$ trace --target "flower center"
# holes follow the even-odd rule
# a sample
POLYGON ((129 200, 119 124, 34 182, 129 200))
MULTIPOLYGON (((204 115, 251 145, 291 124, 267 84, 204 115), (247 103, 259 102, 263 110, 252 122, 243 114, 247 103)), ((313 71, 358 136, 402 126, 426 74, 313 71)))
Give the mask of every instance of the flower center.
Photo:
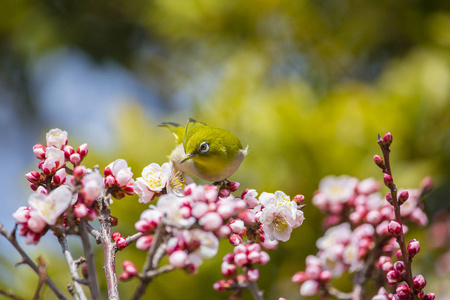
POLYGON ((161 176, 157 176, 162 172, 161 168, 157 169, 156 168, 152 170, 147 174, 145 176, 145 181, 150 188, 156 188, 160 186, 162 181, 162 180, 161 176))

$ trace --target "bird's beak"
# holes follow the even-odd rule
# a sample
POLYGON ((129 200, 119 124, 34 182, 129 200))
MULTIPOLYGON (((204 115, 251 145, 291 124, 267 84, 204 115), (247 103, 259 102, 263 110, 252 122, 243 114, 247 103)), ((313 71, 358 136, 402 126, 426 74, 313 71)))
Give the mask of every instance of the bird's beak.
POLYGON ((188 153, 186 154, 185 154, 183 158, 180 160, 180 164, 181 164, 189 159, 190 159, 195 156, 195 152, 194 154, 188 153))

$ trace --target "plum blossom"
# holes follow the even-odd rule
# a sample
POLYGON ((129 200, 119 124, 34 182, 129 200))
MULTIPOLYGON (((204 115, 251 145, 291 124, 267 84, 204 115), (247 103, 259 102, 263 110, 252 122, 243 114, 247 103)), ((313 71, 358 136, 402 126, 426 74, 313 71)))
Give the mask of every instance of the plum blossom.
POLYGON ((128 166, 127 162, 123 159, 117 159, 117 160, 110 164, 105 168, 105 176, 112 175, 115 179, 118 186, 122 187, 126 185, 131 181, 133 180, 133 173, 131 172, 131 168, 129 167, 128 166))
POLYGON ((46 132, 46 137, 47 147, 52 147, 52 146, 59 149, 63 149, 63 147, 67 144, 68 138, 68 134, 67 132, 57 128, 53 129, 51 129, 47 134, 46 132))
POLYGON ((29 197, 28 202, 32 209, 36 210, 40 217, 41 217, 45 220, 47 224, 51 225, 55 225, 57 220, 59 216, 63 214, 70 205, 72 201, 72 193, 70 189, 66 186, 62 186, 52 191, 47 195, 40 193, 34 193, 29 197))
POLYGON ((161 166, 155 163, 151 163, 151 164, 145 167, 141 173, 142 177, 137 178, 135 182, 133 187, 135 191, 139 196, 139 203, 147 203, 151 201, 155 197, 157 193, 161 192, 168 184, 171 173, 172 168, 170 163, 165 163, 161 166))
POLYGON ((290 200, 289 196, 280 191, 278 191, 273 194, 264 192, 260 195, 259 200, 264 209, 263 209, 260 217, 260 221, 263 225, 264 231, 271 240, 278 240, 285 241, 289 240, 292 230, 301 225, 304 219, 303 212, 297 209, 297 203, 290 200))
POLYGON ((85 175, 82 180, 83 189, 83 193, 85 201, 89 204, 92 204, 94 200, 98 198, 100 196, 102 188, 103 188, 103 179, 101 175, 97 173, 90 173, 86 175, 85 175))
POLYGON ((328 176, 322 179, 319 184, 319 188, 318 193, 313 198, 313 203, 320 202, 324 200, 330 204, 337 204, 344 203, 354 194, 358 181, 357 179, 346 175, 343 175, 338 177, 334 176, 328 176))

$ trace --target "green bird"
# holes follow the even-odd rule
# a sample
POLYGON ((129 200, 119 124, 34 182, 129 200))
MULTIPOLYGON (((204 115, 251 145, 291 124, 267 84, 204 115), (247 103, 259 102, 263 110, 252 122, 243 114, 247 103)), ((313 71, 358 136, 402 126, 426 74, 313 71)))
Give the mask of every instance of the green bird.
POLYGON ((208 126, 204 123, 198 122, 190 118, 185 127, 175 123, 169 122, 164 122, 157 126, 168 128, 172 132, 175 137, 177 144, 176 148, 172 151, 169 157, 177 171, 187 173, 201 179, 212 182, 219 182, 226 179, 236 172, 248 152, 248 146, 244 149, 239 139, 231 132, 225 129, 212 127, 208 126))

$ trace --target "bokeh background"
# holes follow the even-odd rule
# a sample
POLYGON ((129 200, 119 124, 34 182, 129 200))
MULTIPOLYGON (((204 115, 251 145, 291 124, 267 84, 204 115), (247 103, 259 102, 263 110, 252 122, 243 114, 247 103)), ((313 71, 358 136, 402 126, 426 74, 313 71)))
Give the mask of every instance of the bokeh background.
MULTIPOLYGON (((269 264, 261 268, 260 286, 268 299, 300 299, 299 288, 289 278, 303 268, 306 255, 317 253, 315 242, 323 233, 320 213, 310 203, 314 191, 323 176, 347 174, 363 179, 369 177, 383 178, 371 158, 379 152, 376 135, 391 131, 395 139, 392 147, 393 175, 399 187, 416 188, 427 174, 435 179, 435 189, 425 200, 426 212, 435 229, 412 229, 406 238, 419 238, 423 250, 414 262, 414 273, 423 272, 428 280, 426 291, 435 291, 443 299, 448 298, 449 262, 441 257, 449 249, 450 165, 450 2, 437 0, 358 1, 354 0, 262 0, 258 1, 218 0, 86 0, 2 0, 0 12, 0 179, 1 201, 0 222, 10 229, 14 226, 11 215, 19 206, 26 205, 30 190, 23 174, 37 167, 31 146, 45 142, 45 132, 56 127, 69 131, 69 143, 75 147, 85 142, 89 143, 89 154, 84 163, 90 168, 97 164, 102 168, 117 158, 127 159, 137 178, 144 166, 152 162, 164 163, 174 144, 171 134, 155 126, 162 121, 185 122, 189 116, 211 125, 230 129, 249 147, 250 153, 237 173, 231 179, 241 182, 240 192, 246 187, 269 192, 281 190, 292 196, 301 192, 306 197, 305 224, 295 230, 290 241, 280 245, 269 264)), ((232 248, 225 240, 217 257, 204 261, 197 275, 187 276, 181 270, 161 275, 149 286, 148 299, 228 299, 228 294, 215 293, 211 285, 220 278, 221 257, 232 248)), ((24 298, 32 298, 38 277, 23 266, 13 267, 19 256, 2 237, 0 241, 0 289, 11 289, 24 298)), ((23 246, 35 258, 41 255, 49 262, 48 272, 63 290, 70 278, 55 238, 48 233, 37 246, 23 246)), ((138 203, 136 197, 128 197, 113 204, 113 213, 121 220, 116 230, 125 235, 134 233, 134 223, 147 205, 138 203)), ((117 255, 118 272, 122 260, 129 259, 141 265, 145 256, 133 246, 117 255)), ((122 299, 129 298, 137 282, 132 281, 119 286, 122 299)), ((100 245, 96 249, 98 275, 102 278, 102 251, 100 245)), ((337 284, 343 290, 348 290, 350 277, 345 275, 337 284)), ((75 254, 82 254, 75 238, 72 243, 75 254)), ((53 299, 49 289, 43 298, 53 299)))

